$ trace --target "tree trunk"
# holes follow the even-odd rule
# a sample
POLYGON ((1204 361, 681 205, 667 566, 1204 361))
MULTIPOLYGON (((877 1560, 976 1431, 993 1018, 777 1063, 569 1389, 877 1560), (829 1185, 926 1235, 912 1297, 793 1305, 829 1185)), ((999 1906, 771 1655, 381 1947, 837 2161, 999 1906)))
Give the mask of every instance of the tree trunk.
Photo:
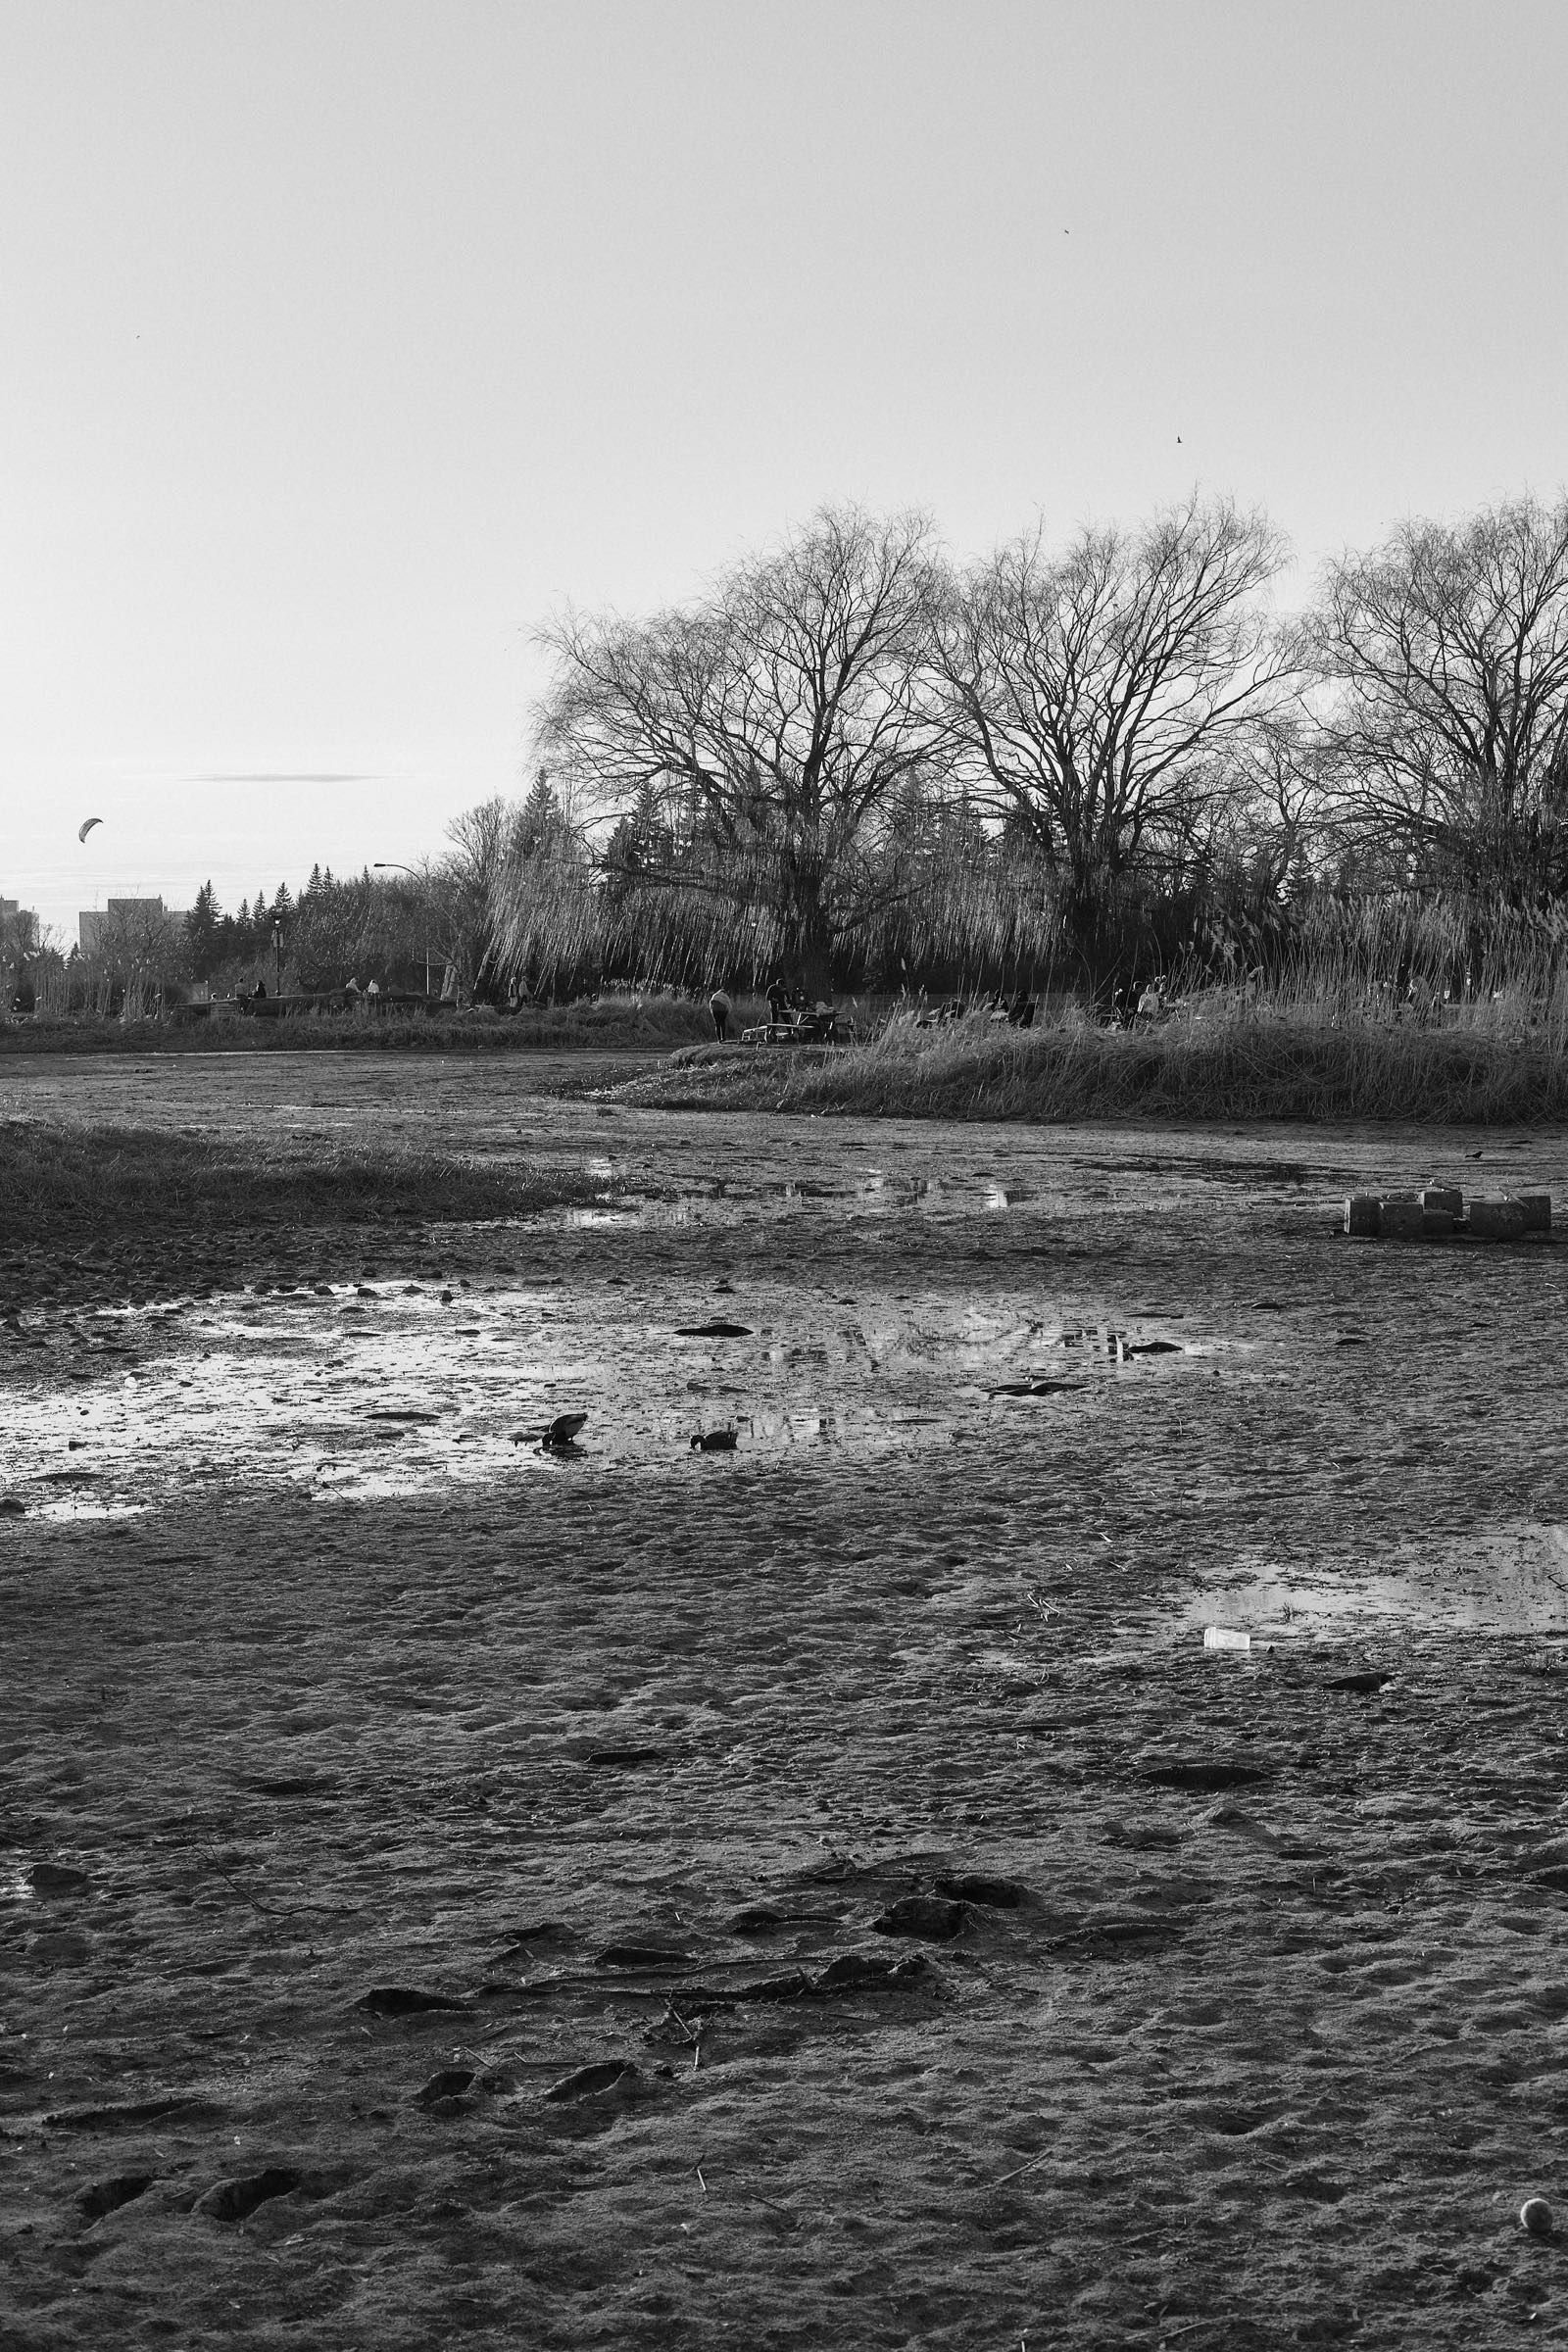
POLYGON ((786 854, 782 878, 785 891, 785 932, 790 941, 794 975, 811 1003, 830 1000, 832 988, 832 930, 823 901, 823 860, 815 851, 793 851, 786 854))

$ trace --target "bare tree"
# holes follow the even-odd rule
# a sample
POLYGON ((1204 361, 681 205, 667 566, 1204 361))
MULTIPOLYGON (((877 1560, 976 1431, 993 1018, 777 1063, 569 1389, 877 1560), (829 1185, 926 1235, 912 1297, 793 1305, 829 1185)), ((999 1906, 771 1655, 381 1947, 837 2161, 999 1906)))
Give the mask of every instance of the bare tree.
POLYGON ((618 873, 628 922, 643 908, 653 931, 668 930, 670 894, 706 901, 704 919, 678 927, 714 971, 790 960, 812 988, 825 988, 836 946, 864 919, 871 873, 865 855, 888 795, 928 760, 940 732, 924 692, 933 559, 930 526, 915 514, 880 522, 856 510, 824 511, 770 557, 739 564, 705 604, 641 622, 567 617, 544 635, 556 659, 556 677, 539 717, 538 746, 588 826, 629 819, 636 837, 668 845, 658 858, 623 859, 618 873))
POLYGON ((1302 702, 1271 711, 1228 741, 1200 774, 1197 796, 1202 825, 1193 834, 1193 855, 1204 861, 1224 860, 1247 872, 1258 893, 1265 898, 1288 899, 1294 887, 1319 877, 1331 800, 1327 776, 1333 759, 1330 741, 1302 702))
POLYGON ((1223 755, 1279 702, 1296 660, 1291 638, 1272 618, 1262 594, 1285 561, 1285 545, 1262 517, 1195 499, 1139 530, 1085 529, 1061 555, 1050 554, 1039 531, 1005 545, 953 585, 941 603, 934 652, 947 718, 963 772, 984 804, 1033 846, 1062 890, 1067 928, 1080 953, 1092 956, 1107 898, 1156 853, 1192 836, 1209 797, 1229 791, 1232 778, 1223 755))
POLYGON ((186 975, 188 963, 183 922, 165 909, 160 899, 110 900, 107 913, 95 923, 95 936, 84 962, 93 1009, 108 1010, 120 1000, 126 1020, 138 1019, 165 1001, 166 992, 186 975))
POLYGON ((450 850, 423 870, 420 880, 430 938, 436 945, 461 998, 471 1000, 491 958, 495 895, 506 858, 514 813, 505 798, 497 796, 454 818, 447 828, 450 850))
POLYGON ((1372 554, 1347 555, 1330 568, 1314 619, 1313 645, 1321 672, 1333 690, 1331 721, 1342 821, 1352 839, 1402 854, 1408 880, 1456 884, 1472 890, 1561 890, 1568 885, 1568 497, 1549 510, 1529 498, 1482 513, 1460 526, 1407 521, 1372 554))

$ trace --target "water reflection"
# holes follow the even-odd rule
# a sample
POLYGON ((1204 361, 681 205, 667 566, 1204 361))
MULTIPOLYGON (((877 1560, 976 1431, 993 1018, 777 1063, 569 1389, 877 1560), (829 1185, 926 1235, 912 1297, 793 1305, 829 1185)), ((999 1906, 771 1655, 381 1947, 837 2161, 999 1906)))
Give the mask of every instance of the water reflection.
POLYGON ((1285 1573, 1265 1567, 1241 1578, 1202 1588, 1177 1613, 1184 1629, 1218 1622, 1273 1640, 1342 1633, 1352 1624, 1415 1622, 1423 1626, 1500 1634, 1568 1634, 1568 1530, 1559 1525, 1525 1522, 1459 1538, 1408 1543, 1390 1558, 1352 1570, 1285 1573))
MULTIPOLYGON (((746 1429, 739 1452, 832 1446, 862 1457, 951 1444, 956 1428, 1008 1409, 995 1390, 1070 1368, 1077 1393, 1054 1409, 1083 1411, 1128 1380, 1169 1378, 1179 1358, 1155 1366, 1136 1359, 1125 1324, 1052 1316, 1037 1296, 914 1288, 838 1298, 816 1287, 806 1264, 798 1277, 786 1266, 729 1288, 724 1318, 746 1326, 740 1338, 678 1338, 698 1305, 679 1273, 625 1289, 624 1280, 470 1290, 452 1311, 428 1286, 345 1284, 211 1298, 198 1315, 162 1307, 59 1319, 47 1349, 60 1374, 15 1396, 0 1446, 0 1479, 25 1485, 29 1509, 50 1517, 117 1512, 209 1478, 304 1487, 309 1493, 408 1494, 531 1476, 541 1467, 515 1435, 565 1410, 588 1410, 583 1451, 603 1465, 645 1466, 688 1447, 715 1410, 746 1429)), ((715 1211, 713 1200, 651 1203, 669 1222, 715 1211)), ((624 1205, 575 1209, 574 1221, 625 1221, 624 1205)))

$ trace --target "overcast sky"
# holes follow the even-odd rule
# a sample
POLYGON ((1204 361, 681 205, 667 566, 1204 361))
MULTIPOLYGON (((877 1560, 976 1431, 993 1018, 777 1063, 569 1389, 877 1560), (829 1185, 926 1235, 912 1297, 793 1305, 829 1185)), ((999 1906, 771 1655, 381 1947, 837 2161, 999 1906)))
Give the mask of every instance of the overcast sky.
POLYGON ((1295 541, 1300 594, 1325 555, 1413 511, 1449 515, 1525 489, 1555 497, 1568 471, 1567 11, 1558 0, 1115 5, 1113 0, 0 0, 0 889, 63 927, 112 892, 154 891, 182 906, 209 875, 225 905, 309 872, 434 852, 452 814, 522 778, 536 624, 563 601, 634 610, 684 597, 728 559, 832 499, 929 508, 956 552, 977 551, 1040 514, 1051 531, 1142 514, 1197 486, 1264 505, 1295 541))

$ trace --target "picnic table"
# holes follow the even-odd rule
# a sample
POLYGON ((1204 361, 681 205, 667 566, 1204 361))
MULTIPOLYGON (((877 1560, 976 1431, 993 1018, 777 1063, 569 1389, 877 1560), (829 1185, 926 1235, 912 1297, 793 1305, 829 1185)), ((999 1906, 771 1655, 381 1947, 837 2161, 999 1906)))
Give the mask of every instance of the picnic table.
POLYGON ((784 1021, 770 1020, 743 1031, 741 1042, 748 1045, 777 1044, 798 1046, 808 1044, 837 1044, 855 1042, 857 1035, 856 1025, 852 1016, 840 1016, 835 1006, 820 1005, 797 1011, 784 1021))

